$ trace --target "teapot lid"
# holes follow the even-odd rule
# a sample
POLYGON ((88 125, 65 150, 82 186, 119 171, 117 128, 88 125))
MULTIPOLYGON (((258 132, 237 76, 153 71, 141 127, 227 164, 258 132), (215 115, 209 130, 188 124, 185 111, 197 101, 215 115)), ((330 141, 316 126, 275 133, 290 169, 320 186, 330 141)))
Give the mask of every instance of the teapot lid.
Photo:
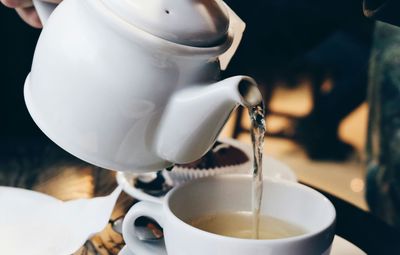
POLYGON ((222 0, 103 0, 108 8, 125 21, 153 35, 178 44, 197 47, 207 47, 219 45, 225 41, 228 35, 229 23, 229 15, 222 0))

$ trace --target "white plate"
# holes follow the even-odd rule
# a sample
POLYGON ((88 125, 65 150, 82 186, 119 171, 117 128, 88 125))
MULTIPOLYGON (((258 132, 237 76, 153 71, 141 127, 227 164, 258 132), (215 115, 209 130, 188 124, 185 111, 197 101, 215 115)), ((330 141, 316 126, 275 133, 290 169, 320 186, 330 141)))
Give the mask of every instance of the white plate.
POLYGON ((72 254, 82 246, 88 238, 103 230, 109 220, 116 201, 122 189, 117 188, 112 194, 106 197, 101 197, 90 199, 82 199, 65 202, 44 194, 29 190, 0 186, 0 232, 1 254, 14 255, 26 254, 35 255, 72 254))
MULTIPOLYGON (((137 174, 122 172, 118 172, 116 177, 118 183, 127 194, 139 200, 145 201, 149 201, 159 203, 163 197, 155 197, 148 194, 144 192, 140 189, 134 188, 134 180, 141 174, 137 174)), ((272 178, 286 180, 290 181, 297 182, 297 178, 294 172, 285 164, 271 157, 265 157, 263 161, 263 166, 264 176, 272 178)), ((233 139, 225 139, 227 138, 219 140, 224 143, 230 144, 242 150, 247 154, 250 159, 252 159, 252 150, 249 145, 233 139)), ((250 168, 249 171, 250 174, 250 168)))
POLYGON ((348 241, 338 236, 335 236, 335 237, 332 248, 331 255, 366 255, 366 253, 356 246, 348 241))
MULTIPOLYGON (((348 241, 336 235, 332 246, 332 250, 330 255, 366 255, 366 253, 348 241)), ((127 247, 124 247, 119 254, 120 255, 136 255, 136 254, 128 250, 127 247)))

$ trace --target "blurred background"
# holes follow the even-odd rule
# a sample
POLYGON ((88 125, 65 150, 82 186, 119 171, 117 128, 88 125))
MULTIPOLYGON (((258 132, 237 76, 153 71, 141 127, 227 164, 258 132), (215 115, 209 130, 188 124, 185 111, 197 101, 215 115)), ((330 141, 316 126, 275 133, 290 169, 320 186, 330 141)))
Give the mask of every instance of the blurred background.
MULTIPOLYGON (((366 102, 369 62, 373 38, 374 22, 364 17, 360 1, 259 1, 245 6, 238 1, 230 0, 229 3, 247 23, 245 38, 227 72, 228 74, 245 73, 255 77, 262 86, 267 108, 267 120, 268 134, 265 147, 266 154, 276 157, 291 166, 301 181, 320 188, 347 200, 365 210, 369 210, 365 198, 365 185, 366 169, 364 163, 367 132, 368 107, 366 102)), ((250 138, 246 132, 249 126, 246 112, 239 111, 225 131, 225 135, 232 136, 250 143, 250 138)))

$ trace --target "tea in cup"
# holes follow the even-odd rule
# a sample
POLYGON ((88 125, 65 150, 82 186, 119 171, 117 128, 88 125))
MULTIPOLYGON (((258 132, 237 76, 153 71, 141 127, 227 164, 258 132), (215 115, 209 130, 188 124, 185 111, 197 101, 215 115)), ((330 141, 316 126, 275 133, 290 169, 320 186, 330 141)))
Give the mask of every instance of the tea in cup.
POLYGON ((215 177, 198 179, 178 187, 173 190, 167 195, 162 203, 140 202, 131 208, 124 221, 123 228, 123 234, 127 247, 133 254, 150 255, 156 254, 183 255, 202 255, 207 254, 230 255, 328 255, 334 236, 334 230, 336 213, 334 207, 329 200, 315 190, 300 184, 280 180, 264 179, 263 199, 259 229, 259 239, 254 239, 251 193, 252 176, 232 175, 224 175, 215 177), (137 238, 135 230, 135 221, 143 216, 153 219, 164 229, 164 240, 148 242, 142 242, 137 238))
POLYGON ((207 232, 229 237, 248 239, 268 240, 269 239, 279 239, 303 235, 303 234, 307 233, 306 230, 299 226, 274 217, 264 215, 260 215, 258 221, 259 227, 255 231, 254 222, 255 222, 253 213, 249 212, 227 212, 223 213, 215 213, 198 217, 187 222, 194 227, 203 230, 207 232))

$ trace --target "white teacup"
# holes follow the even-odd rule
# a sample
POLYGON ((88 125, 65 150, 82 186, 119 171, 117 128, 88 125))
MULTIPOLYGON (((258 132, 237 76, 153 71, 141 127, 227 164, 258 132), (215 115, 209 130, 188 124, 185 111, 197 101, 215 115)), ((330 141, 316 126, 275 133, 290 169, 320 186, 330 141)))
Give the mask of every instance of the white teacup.
POLYGON ((158 204, 150 202, 141 202, 132 207, 125 219, 123 226, 123 233, 127 248, 135 254, 146 255, 160 254, 179 255, 202 255, 207 254, 230 255, 316 255, 330 255, 330 249, 334 236, 335 219, 336 215, 335 209, 331 202, 321 194, 314 190, 301 184, 284 181, 277 181, 268 179, 264 179, 263 203, 261 209, 261 214, 271 216, 298 225, 307 231, 304 235, 281 239, 269 240, 261 240, 241 239, 217 235, 200 230, 186 223, 189 220, 214 213, 225 212, 251 211, 251 189, 252 185, 250 176, 222 176, 198 179, 176 188, 169 193, 162 204, 158 204), (156 242, 142 242, 135 235, 135 220, 142 216, 146 216, 155 220, 163 227, 165 240, 156 242))

